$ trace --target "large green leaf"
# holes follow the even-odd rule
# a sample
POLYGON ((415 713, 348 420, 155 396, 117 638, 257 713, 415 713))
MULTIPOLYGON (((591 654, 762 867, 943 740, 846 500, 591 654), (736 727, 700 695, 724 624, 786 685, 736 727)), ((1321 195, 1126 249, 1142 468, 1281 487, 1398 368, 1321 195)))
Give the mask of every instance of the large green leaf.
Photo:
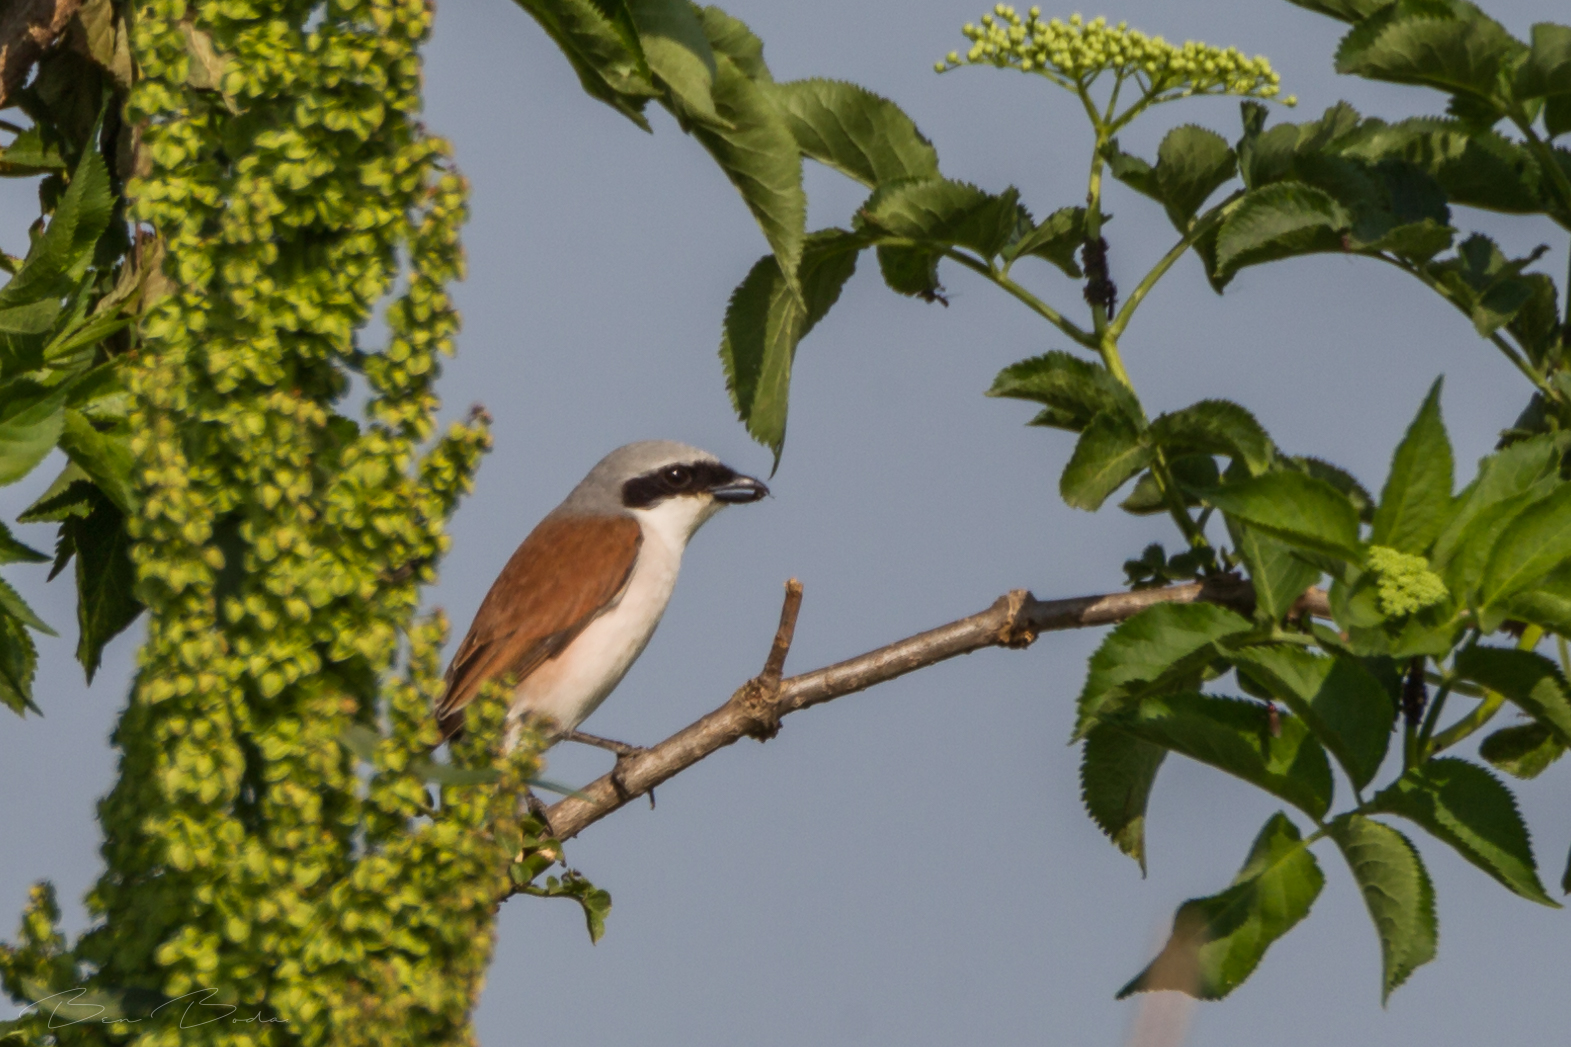
POLYGON ((1360 154, 1373 158, 1401 158, 1425 170, 1439 183, 1451 203, 1502 212, 1524 214, 1540 213, 1545 209, 1540 193, 1541 171, 1538 163, 1527 149, 1495 132, 1465 126, 1458 121, 1429 117, 1370 127, 1354 147, 1360 154))
POLYGON ((1556 734, 1542 723, 1533 722, 1515 725, 1493 732, 1480 743, 1479 755, 1498 769, 1521 779, 1534 779, 1566 752, 1567 747, 1556 734))
POLYGON ((0 307, 19 305, 65 294, 82 277, 91 261, 96 244, 108 227, 115 205, 107 169, 97 149, 85 148, 65 192, 61 196, 47 227, 33 244, 23 267, 0 291, 0 307))
POLYGON ((1152 785, 1166 753, 1164 749, 1106 725, 1092 729, 1084 740, 1080 770, 1081 796, 1089 815, 1120 850, 1138 862, 1144 875, 1146 869, 1145 816, 1152 785))
POLYGON ((773 91, 802 152, 873 189, 888 181, 939 178, 937 153, 908 116, 895 103, 857 85, 840 81, 813 79, 779 83, 773 91))
POLYGON ((1333 792, 1333 779, 1325 751, 1299 716, 1272 716, 1266 707, 1256 702, 1184 691, 1144 697, 1131 708, 1103 719, 1138 738, 1215 767, 1284 799, 1319 820, 1328 811, 1333 792))
POLYGON ((1374 516, 1369 542, 1413 554, 1423 554, 1444 526, 1452 495, 1453 459, 1450 442, 1441 417, 1440 400, 1443 379, 1437 379, 1393 455, 1391 469, 1374 516))
POLYGON ((938 248, 955 246, 969 248, 986 257, 996 256, 1014 238, 1023 220, 1023 211, 1018 202, 1018 193, 1011 187, 995 197, 970 184, 939 178, 881 184, 858 213, 859 223, 872 231, 933 246, 938 248))
POLYGON ((1255 594, 1257 614, 1272 622, 1281 622, 1301 595, 1321 577, 1321 571, 1293 553, 1291 547, 1230 516, 1224 516, 1234 547, 1234 552, 1244 561, 1255 594))
POLYGON ((1339 45, 1336 57, 1336 71, 1384 81, 1425 86, 1482 100, 1500 100, 1503 75, 1527 50, 1497 22, 1463 0, 1398 0, 1353 27, 1339 45))
POLYGON ((1571 569, 1563 566, 1552 573, 1538 584, 1511 597, 1503 606, 1508 618, 1537 625, 1563 637, 1571 637, 1571 569))
POLYGON ((134 456, 131 450, 131 436, 129 425, 119 425, 105 431, 99 431, 80 410, 66 408, 60 445, 70 458, 82 468, 123 513, 130 514, 136 511, 138 500, 132 476, 134 456))
POLYGON ((1086 427, 1061 475, 1060 492, 1064 501, 1072 507, 1094 511, 1118 488, 1152 462, 1154 452, 1137 425, 1121 413, 1105 411, 1096 415, 1086 427))
POLYGON ((29 627, 51 636, 59 635, 40 618, 10 584, 0 578, 0 613, 16 619, 29 627))
POLYGON ((1269 468, 1276 452, 1271 439, 1248 410, 1228 400, 1204 400, 1183 409, 1162 415, 1150 424, 1149 439, 1172 456, 1195 453, 1225 455, 1244 463, 1250 475, 1259 475, 1269 468))
POLYGON ((1571 556, 1571 484, 1563 484, 1549 496, 1526 507, 1502 530, 1484 569, 1480 594, 1484 607, 1496 603, 1533 586, 1571 556))
POLYGON ((709 6, 699 10, 699 16, 706 36, 714 53, 728 57, 743 74, 756 83, 773 83, 773 77, 763 57, 763 43, 746 24, 717 7, 709 6))
POLYGON ((1499 693, 1552 731, 1563 745, 1571 746, 1571 699, 1567 693, 1566 682, 1554 662, 1533 651, 1475 645, 1457 653, 1453 669, 1458 675, 1499 693))
POLYGON ((1430 557, 1437 566, 1443 567, 1466 542, 1465 535, 1469 527, 1482 513, 1503 502, 1532 493, 1529 502, 1549 494, 1558 483, 1559 463, 1567 448, 1567 434, 1551 433, 1516 442, 1506 449, 1480 459, 1476 478, 1457 496, 1455 509, 1448 514, 1448 521, 1436 540, 1430 557))
POLYGON ((1214 277, 1224 284, 1244 267, 1304 254, 1345 251, 1343 236, 1351 228, 1352 218, 1342 205, 1322 190, 1297 182, 1281 182, 1250 191, 1222 224, 1217 238, 1214 277))
POLYGON ((857 256, 865 241, 840 229, 818 231, 808 238, 798 275, 801 295, 795 294, 781 272, 776 255, 762 257, 733 293, 726 312, 720 352, 733 405, 751 434, 774 451, 777 463, 785 437, 791 375, 796 346, 833 305, 855 268, 857 256))
POLYGON ((1076 260, 1076 254, 1085 241, 1085 208, 1069 207, 1055 211, 1017 240, 1004 246, 1003 255, 1010 262, 1026 256, 1039 257, 1051 263, 1072 279, 1079 279, 1084 275, 1076 260))
POLYGON ((1103 412, 1117 414, 1132 420, 1140 417, 1139 405, 1129 388, 1112 376, 1105 368, 1060 350, 1053 350, 1043 355, 1018 362, 1000 371, 986 395, 1027 400, 1043 404, 1047 407, 1031 424, 1052 426, 1082 432, 1095 416, 1103 412))
POLYGON ((1414 970, 1436 956, 1438 931, 1433 884, 1417 851, 1409 839, 1393 828, 1351 812, 1334 820, 1329 827, 1330 835, 1340 848, 1361 891, 1380 940, 1383 965, 1383 999, 1405 982, 1414 970))
POLYGON ((1528 58, 1517 70, 1515 80, 1515 95, 1521 100, 1538 97, 1571 94, 1571 26, 1542 22, 1533 25, 1531 31, 1531 46, 1528 58))
POLYGON ((1168 132, 1158 148, 1158 162, 1151 174, 1155 187, 1171 221, 1182 232, 1187 231, 1196 213, 1210 196, 1237 173, 1237 159, 1225 140, 1213 131, 1194 125, 1183 125, 1168 132))
POLYGON ((80 634, 77 655, 90 683, 100 663, 104 646, 133 622, 143 609, 134 592, 136 572, 130 557, 130 538, 126 531, 124 515, 105 495, 96 494, 96 505, 87 517, 70 517, 62 525, 77 556, 78 621, 80 634))
POLYGON ((721 106, 717 62, 696 7, 687 0, 621 0, 635 28, 642 52, 649 69, 672 93, 679 114, 719 129, 726 129, 732 122, 721 106))
POLYGON ((931 248, 882 245, 875 250, 881 274, 889 288, 899 294, 920 298, 930 303, 936 301, 947 303, 938 274, 939 252, 931 248))
POLYGON ((591 0, 514 0, 526 11, 531 14, 567 57, 586 93, 616 109, 646 131, 652 129, 641 112, 649 100, 660 93, 651 80, 630 25, 621 26, 614 22, 591 0))
POLYGON ((1363 788, 1373 779, 1386 755, 1394 721, 1394 708, 1385 687, 1354 657, 1342 654, 1331 657, 1317 656, 1302 648, 1286 646, 1251 646, 1231 652, 1236 665, 1304 720, 1330 753, 1339 761, 1357 790, 1363 788))
POLYGON ((1326 482, 1298 472, 1279 471, 1225 485, 1204 493, 1204 498, 1212 505, 1269 535, 1303 548, 1353 562, 1361 560, 1357 509, 1346 496, 1326 482))
POLYGON ((766 92, 769 85, 761 86, 750 79, 728 58, 723 55, 713 58, 716 74, 713 91, 716 112, 729 126, 694 125, 692 132, 736 187, 761 228, 793 290, 805 239, 806 197, 802 187, 801 155, 788 123, 766 92))
POLYGON ((1219 656, 1217 640, 1251 631, 1253 623, 1231 611, 1210 603, 1178 604, 1166 603, 1146 608, 1112 630, 1089 660, 1087 679, 1078 701, 1078 717, 1075 739, 1083 738, 1105 713, 1113 712, 1134 699, 1165 686, 1195 686, 1199 671, 1219 656))
POLYGON ((1463 856, 1516 894, 1548 906, 1559 907, 1545 892, 1536 870, 1528 831, 1509 789, 1485 769, 1457 758, 1434 759, 1412 769, 1374 798, 1369 810, 1405 816, 1454 848, 1463 856))
POLYGON ((62 431, 64 423, 64 403, 68 391, 63 387, 45 387, 25 378, 13 380, 0 387, 0 484, 10 484, 25 475, 52 450, 62 431))
POLYGON ((1293 823, 1279 811, 1262 828, 1232 886, 1219 894, 1187 901, 1176 912, 1171 937, 1155 960, 1118 992, 1119 998, 1143 991, 1175 990, 1203 999, 1222 999, 1248 978, 1270 945, 1306 916, 1324 884, 1324 876, 1293 823))

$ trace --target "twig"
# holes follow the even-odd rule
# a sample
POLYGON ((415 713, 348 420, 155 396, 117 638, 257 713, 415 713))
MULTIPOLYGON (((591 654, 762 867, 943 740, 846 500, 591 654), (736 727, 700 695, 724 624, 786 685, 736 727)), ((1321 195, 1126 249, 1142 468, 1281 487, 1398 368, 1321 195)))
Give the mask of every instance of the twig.
MULTIPOLYGON (((564 798, 545 812, 553 837, 567 839, 718 750, 744 737, 771 738, 785 715, 853 693, 947 659, 991 646, 1026 647, 1042 632, 1114 624, 1159 603, 1212 602, 1251 612, 1254 600, 1250 582, 1230 576, 1221 576, 1200 582, 1163 588, 1040 602, 1024 590, 1011 591, 982 612, 830 666, 781 680, 778 675, 790 645, 801 598, 800 583, 788 583, 781 621, 763 674, 747 682, 723 705, 652 748, 620 761, 617 770, 585 786, 578 796, 564 798)), ((1323 591, 1311 588, 1300 600, 1299 611, 1329 618, 1328 599, 1323 591)))
POLYGON ((21 88, 33 66, 43 54, 64 32, 67 25, 80 8, 82 0, 10 0, 0 10, 0 106, 6 105, 14 92, 21 88))

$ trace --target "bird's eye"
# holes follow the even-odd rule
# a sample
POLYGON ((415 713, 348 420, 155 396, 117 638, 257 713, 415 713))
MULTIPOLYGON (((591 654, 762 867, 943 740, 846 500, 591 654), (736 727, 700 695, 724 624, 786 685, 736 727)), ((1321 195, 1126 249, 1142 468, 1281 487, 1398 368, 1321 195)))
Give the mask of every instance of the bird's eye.
POLYGON ((662 475, 663 479, 672 487, 676 489, 686 488, 692 481, 692 472, 688 467, 677 465, 665 469, 662 475))

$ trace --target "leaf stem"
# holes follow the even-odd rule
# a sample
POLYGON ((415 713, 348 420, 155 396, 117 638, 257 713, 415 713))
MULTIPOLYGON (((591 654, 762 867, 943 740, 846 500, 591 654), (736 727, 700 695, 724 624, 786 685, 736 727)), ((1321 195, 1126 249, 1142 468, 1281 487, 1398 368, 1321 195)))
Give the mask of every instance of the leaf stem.
MULTIPOLYGON (((1429 755, 1434 755, 1464 740, 1485 726, 1498 712, 1506 700, 1504 694, 1486 689, 1484 698, 1474 709, 1448 728, 1434 735, 1429 747, 1429 755)), ((1521 650, 1532 650, 1543 636, 1543 628, 1531 624, 1524 632, 1517 646, 1521 650)))
POLYGON ((1198 219, 1192 222, 1189 230, 1146 275, 1130 294, 1125 303, 1107 329, 1115 339, 1123 333, 1141 303, 1154 286, 1183 255, 1204 235, 1230 213, 1244 194, 1244 190, 1238 190, 1198 219))
MULTIPOLYGON (((1004 272, 964 252, 948 248, 942 251, 943 256, 985 277, 1026 305, 1080 345, 1095 352, 1098 348, 1098 342, 1095 336, 1081 328, 1013 280, 1004 272)), ((903 242, 885 240, 889 243, 903 242)))

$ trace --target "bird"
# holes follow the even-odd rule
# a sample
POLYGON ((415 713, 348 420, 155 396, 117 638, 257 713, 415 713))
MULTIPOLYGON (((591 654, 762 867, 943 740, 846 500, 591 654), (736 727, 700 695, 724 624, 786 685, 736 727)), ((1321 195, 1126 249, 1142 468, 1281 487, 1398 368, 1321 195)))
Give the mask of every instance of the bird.
POLYGON ((677 442, 657 440, 628 444, 607 454, 554 510, 543 518, 512 555, 489 590, 445 674, 445 689, 434 712, 444 742, 462 732, 465 709, 489 681, 510 678, 514 684, 505 721, 504 752, 515 748, 526 718, 538 726, 551 743, 565 738, 599 744, 625 756, 633 747, 577 732, 577 728, 617 686, 650 641, 672 594, 686 545, 696 531, 725 505, 755 502, 770 494, 764 482, 731 469, 710 453, 677 442))

